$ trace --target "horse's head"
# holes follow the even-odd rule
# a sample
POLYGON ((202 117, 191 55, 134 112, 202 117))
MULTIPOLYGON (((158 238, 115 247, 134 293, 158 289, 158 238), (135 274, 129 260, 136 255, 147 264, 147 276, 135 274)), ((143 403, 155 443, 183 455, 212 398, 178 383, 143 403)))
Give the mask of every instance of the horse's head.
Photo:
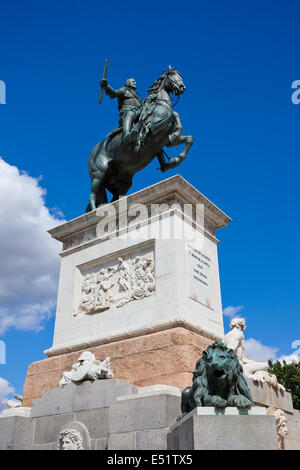
POLYGON ((150 94, 156 93, 163 88, 169 93, 172 93, 177 96, 183 93, 186 89, 186 88, 183 82, 181 74, 173 68, 169 66, 168 70, 164 71, 160 77, 156 80, 149 90, 148 90, 150 94))
POLYGON ((165 89, 169 92, 170 92, 177 96, 181 94, 183 94, 186 89, 186 88, 183 82, 181 74, 177 71, 169 66, 169 69, 165 72, 166 76, 165 83, 164 82, 165 89))

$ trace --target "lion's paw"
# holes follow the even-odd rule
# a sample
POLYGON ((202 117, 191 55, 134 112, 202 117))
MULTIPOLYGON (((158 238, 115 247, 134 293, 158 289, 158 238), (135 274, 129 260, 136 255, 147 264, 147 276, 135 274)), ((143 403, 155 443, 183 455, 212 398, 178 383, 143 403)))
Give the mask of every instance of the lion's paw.
POLYGON ((231 406, 239 408, 250 408, 252 404, 251 403, 249 399, 242 395, 234 395, 230 397, 228 401, 228 406, 231 406))
POLYGON ((205 406, 213 406, 217 408, 225 408, 227 405, 227 401, 220 397, 220 396, 215 395, 209 397, 209 401, 207 405, 205 406))

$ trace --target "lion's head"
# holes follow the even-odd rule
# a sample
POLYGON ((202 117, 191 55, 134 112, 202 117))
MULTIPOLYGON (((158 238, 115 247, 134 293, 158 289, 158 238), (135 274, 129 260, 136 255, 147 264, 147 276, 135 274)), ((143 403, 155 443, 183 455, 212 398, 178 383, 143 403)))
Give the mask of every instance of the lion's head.
POLYGON ((243 373, 242 368, 236 355, 232 349, 228 347, 221 341, 214 343, 207 348, 203 353, 201 358, 197 361, 196 368, 194 372, 194 376, 199 373, 203 373, 203 366, 208 369, 215 372, 215 377, 220 377, 224 374, 221 373, 222 369, 224 373, 229 370, 233 371, 234 375, 238 375, 239 373, 243 373))
POLYGON ((219 383, 220 385, 224 382, 230 380, 232 381, 233 377, 238 371, 236 370, 237 366, 235 360, 235 355, 232 350, 228 348, 221 342, 217 342, 207 348, 204 352, 202 357, 206 364, 206 371, 208 379, 212 382, 219 383))

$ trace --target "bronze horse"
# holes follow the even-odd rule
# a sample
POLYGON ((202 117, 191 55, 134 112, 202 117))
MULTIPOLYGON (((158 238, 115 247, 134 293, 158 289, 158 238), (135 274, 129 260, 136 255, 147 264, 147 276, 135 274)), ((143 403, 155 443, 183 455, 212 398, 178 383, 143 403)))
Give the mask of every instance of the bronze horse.
POLYGON ((102 141, 93 148, 90 154, 88 163, 91 180, 91 192, 87 212, 94 210, 99 206, 108 202, 106 190, 110 191, 113 196, 112 201, 116 200, 121 196, 126 195, 132 184, 132 177, 144 168, 157 156, 162 172, 177 167, 186 157, 189 150, 193 143, 193 136, 182 136, 182 127, 179 114, 173 111, 173 107, 169 94, 173 93, 176 97, 180 95, 186 90, 181 75, 174 69, 169 67, 154 83, 148 91, 149 95, 144 101, 138 121, 134 126, 134 130, 137 136, 135 144, 127 144, 122 141, 122 129, 118 128, 114 130, 102 141), (171 147, 185 143, 183 151, 176 157, 171 158, 167 163, 164 157, 163 146, 171 147))

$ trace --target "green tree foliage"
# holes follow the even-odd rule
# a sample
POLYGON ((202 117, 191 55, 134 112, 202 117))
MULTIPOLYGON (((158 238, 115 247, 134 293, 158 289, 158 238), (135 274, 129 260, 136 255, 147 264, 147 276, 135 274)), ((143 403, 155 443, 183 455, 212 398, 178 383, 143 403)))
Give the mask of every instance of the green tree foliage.
POLYGON ((284 359, 282 363, 278 361, 273 363, 270 359, 268 362, 269 367, 268 371, 271 373, 276 375, 277 379, 280 384, 284 385, 287 391, 291 393, 294 408, 300 410, 300 361, 297 362, 295 361, 289 364, 285 361, 284 359))

